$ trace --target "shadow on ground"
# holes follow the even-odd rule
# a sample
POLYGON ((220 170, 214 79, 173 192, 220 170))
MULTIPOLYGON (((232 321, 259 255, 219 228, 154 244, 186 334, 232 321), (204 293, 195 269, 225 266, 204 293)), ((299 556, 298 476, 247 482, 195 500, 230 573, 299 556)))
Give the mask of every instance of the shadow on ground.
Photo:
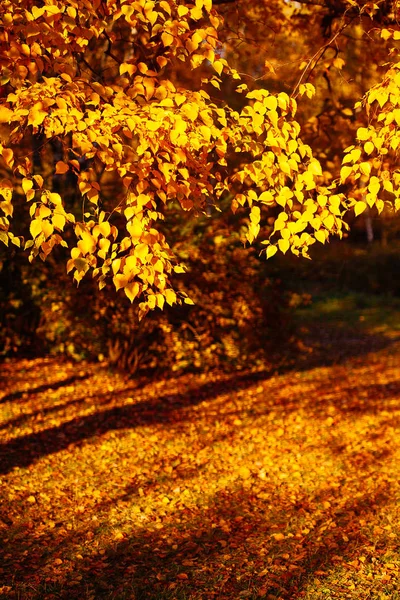
MULTIPOLYGON (((43 596, 35 595, 35 582, 43 582, 43 568, 57 560, 63 561, 64 575, 57 584, 56 568, 49 577, 47 600, 58 598, 79 600, 87 597, 143 600, 155 598, 256 598, 260 596, 292 599, 305 589, 315 574, 323 578, 337 565, 355 556, 369 556, 371 542, 363 533, 360 518, 367 520, 384 507, 389 488, 374 494, 367 490, 357 498, 341 502, 333 509, 322 509, 312 529, 306 528, 308 518, 322 498, 304 495, 291 502, 286 489, 266 482, 263 500, 246 488, 218 493, 204 510, 186 511, 184 505, 180 506, 151 532, 139 531, 136 536, 111 542, 106 552, 98 554, 87 531, 75 530, 54 543, 54 539, 39 539, 33 552, 25 551, 30 544, 23 541, 5 561, 4 566, 8 573, 15 572, 29 594, 29 600, 38 600, 43 596), (73 557, 76 547, 84 548, 85 556, 73 557)), ((331 490, 329 496, 338 495, 340 490, 331 490)))
MULTIPOLYGON (((16 467, 26 468, 41 457, 61 451, 72 445, 78 445, 94 437, 103 436, 106 432, 159 424, 167 427, 189 420, 196 420, 196 414, 189 410, 224 395, 241 392, 269 380, 271 371, 259 371, 255 373, 236 374, 218 381, 204 383, 194 386, 182 393, 169 393, 147 400, 139 399, 128 404, 121 400, 122 405, 98 410, 90 415, 77 416, 58 425, 20 436, 0 444, 0 474, 6 474, 16 467)), ((388 400, 385 408, 389 410, 397 407, 397 401, 393 406, 389 400, 400 397, 400 380, 384 384, 358 384, 350 387, 341 382, 339 393, 331 390, 323 380, 322 385, 317 383, 311 401, 314 406, 331 404, 341 412, 372 413, 382 409, 382 401, 388 400)), ((306 387, 303 393, 297 391, 294 398, 281 398, 279 380, 274 386, 269 385, 269 393, 267 398, 263 388, 252 392, 253 403, 248 408, 240 408, 230 416, 241 418, 248 416, 264 414, 276 409, 288 412, 296 409, 301 402, 303 406, 309 392, 306 387)), ((114 391, 97 395, 94 401, 98 407, 112 400, 114 391)), ((23 415, 9 421, 0 428, 4 429, 24 423, 29 417, 23 415)), ((65 404, 58 404, 54 409, 50 407, 32 414, 31 418, 40 413, 44 415, 62 409, 65 404)), ((88 402, 88 397, 78 398, 68 401, 68 405, 73 405, 77 408, 88 402)), ((124 390, 124 395, 138 393, 138 387, 128 385, 124 390)), ((46 386, 52 388, 61 386, 63 382, 46 386)), ((220 406, 221 416, 228 417, 227 413, 220 406)), ((73 381, 73 377, 64 381, 73 381)), ((86 376, 74 380, 84 379, 86 376)))
MULTIPOLYGON (((266 372, 250 375, 237 375, 219 382, 202 384, 182 394, 167 394, 154 399, 101 410, 86 416, 78 416, 59 425, 36 432, 21 436, 0 444, 0 473, 6 474, 16 467, 27 467, 41 457, 67 449, 71 444, 78 445, 91 438, 100 436, 111 430, 131 429, 142 426, 160 424, 167 427, 180 422, 197 418, 187 410, 222 395, 249 389, 266 378, 266 372)), ((324 385, 318 391, 318 396, 321 402, 325 404, 330 401, 336 408, 344 412, 374 412, 382 409, 382 400, 400 397, 400 381, 383 385, 375 384, 349 387, 343 386, 339 394, 330 399, 331 392, 324 385)), ((304 398, 299 393, 293 401, 279 399, 279 384, 274 394, 266 399, 262 390, 255 394, 255 404, 247 409, 240 409, 230 416, 243 417, 247 411, 250 415, 266 413, 274 409, 295 410, 297 402, 303 402, 304 398)), ((69 402, 78 406, 87 399, 77 399, 69 402)), ((111 393, 103 395, 107 398, 111 398, 111 393)), ((135 391, 127 387, 126 392, 135 391)), ((315 405, 315 396, 312 401, 315 405)))
MULTIPOLYGON (((391 498, 390 482, 382 481, 379 488, 368 487, 361 477, 358 490, 349 500, 341 489, 326 490, 311 497, 304 493, 292 496, 287 483, 266 479, 262 494, 252 493, 251 486, 225 490, 204 501, 204 507, 190 508, 181 500, 161 518, 144 516, 143 525, 135 535, 109 541, 104 553, 99 553, 96 541, 103 533, 90 518, 97 515, 105 522, 114 502, 131 500, 137 488, 121 483, 120 497, 95 503, 88 517, 69 524, 56 523, 52 533, 23 515, 17 524, 7 514, 12 502, 4 497, 0 527, 7 554, 3 558, 0 576, 7 587, 17 581, 23 598, 39 600, 91 598, 125 600, 156 599, 257 598, 257 594, 290 600, 306 589, 316 572, 322 579, 340 562, 356 555, 369 556, 371 541, 365 535, 361 521, 368 522, 391 498)), ((179 424, 198 421, 209 409, 209 402, 219 399, 209 418, 210 428, 215 427, 209 444, 217 441, 216 423, 267 414, 273 410, 288 415, 302 406, 326 419, 330 405, 340 414, 369 415, 381 414, 395 429, 400 426, 398 419, 390 417, 400 395, 400 381, 341 383, 339 391, 332 390, 323 377, 309 380, 313 393, 307 389, 283 396, 279 378, 266 370, 253 373, 237 374, 187 388, 183 393, 164 393, 146 400, 137 385, 127 383, 119 406, 107 407, 117 392, 104 392, 95 396, 99 409, 92 414, 75 417, 65 422, 0 443, 0 473, 7 475, 15 468, 32 469, 35 461, 113 431, 158 425, 179 435, 179 424), (250 390, 249 400, 235 407, 234 395, 250 390), (129 404, 124 403, 126 394, 133 396, 129 404)), ((316 357, 318 366, 343 363, 387 347, 395 342, 385 337, 364 337, 359 347, 353 341, 334 355, 316 357)), ((333 455, 341 455, 356 478, 361 469, 366 469, 387 459, 392 451, 351 453, 334 438, 326 442, 333 455)), ((39 386, 24 391, 34 399, 36 393, 69 385, 71 381, 83 381, 87 375, 39 386)), ((89 400, 79 396, 79 384, 74 398, 53 408, 58 409, 67 404, 78 408, 89 400)), ((17 402, 22 396, 18 392, 8 394, 7 402, 17 402)), ((303 370, 317 366, 313 356, 303 370)), ((13 427, 22 422, 12 418, 6 426, 13 427)), ((369 440, 381 434, 371 429, 369 440)), ((53 415, 51 406, 46 414, 53 415)))

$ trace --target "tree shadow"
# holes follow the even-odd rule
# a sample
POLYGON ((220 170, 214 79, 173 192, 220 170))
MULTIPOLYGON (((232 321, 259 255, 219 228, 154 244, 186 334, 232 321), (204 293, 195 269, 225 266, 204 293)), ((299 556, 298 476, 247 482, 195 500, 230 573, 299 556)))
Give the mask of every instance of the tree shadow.
MULTIPOLYGON (((112 507, 118 500, 127 501, 138 492, 139 486, 132 482, 125 485, 119 497, 98 502, 93 508, 93 516, 99 516, 102 524, 92 531, 89 522, 77 519, 72 532, 55 535, 65 524, 57 525, 53 533, 43 530, 39 521, 33 524, 22 514, 20 524, 7 520, 7 501, 0 526, 4 531, 9 554, 4 561, 3 571, 19 582, 39 587, 48 578, 47 596, 41 591, 20 597, 80 599, 87 597, 143 600, 150 598, 230 598, 234 600, 250 590, 260 589, 264 595, 289 600, 304 591, 315 576, 324 578, 340 561, 368 555, 371 540, 366 537, 359 519, 371 520, 391 497, 390 483, 383 479, 381 491, 366 488, 361 475, 368 468, 390 456, 391 449, 377 448, 377 452, 350 452, 335 439, 327 439, 332 454, 341 453, 349 469, 359 479, 357 495, 346 499, 346 490, 332 488, 310 495, 300 490, 293 501, 288 486, 273 480, 266 480, 263 496, 256 494, 250 486, 219 492, 209 500, 205 499, 203 508, 187 508, 183 503, 155 523, 150 519, 137 527, 137 532, 119 541, 110 538, 105 554, 100 554, 91 542, 99 537, 112 507), (53 570, 44 571, 55 560, 63 560, 63 576, 53 570), (76 559, 77 547, 83 556, 76 559), (325 509, 324 503, 333 505, 325 509)), ((380 384, 345 385, 336 393, 331 392, 324 375, 315 383, 313 392, 295 390, 281 397, 279 378, 264 389, 246 394, 246 402, 238 401, 236 412, 234 394, 246 390, 268 379, 270 372, 265 371, 253 374, 243 374, 194 386, 182 393, 166 394, 140 401, 148 392, 126 387, 124 394, 133 390, 138 394, 136 403, 125 404, 73 419, 56 427, 25 435, 0 445, 0 472, 7 473, 15 467, 27 467, 40 458, 110 431, 154 425, 175 429, 178 436, 180 423, 201 420, 206 414, 209 425, 223 419, 228 431, 232 420, 249 416, 260 416, 276 409, 288 414, 300 407, 309 409, 316 397, 320 397, 320 417, 327 418, 329 405, 346 414, 383 413, 380 425, 386 420, 398 427, 399 421, 388 412, 396 409, 395 402, 384 402, 400 395, 400 384, 396 381, 380 384), (221 396, 210 412, 208 402, 221 396), (229 407, 225 402, 225 395, 230 395, 229 407)), ((178 480, 190 479, 191 473, 178 473, 178 480)), ((210 442, 214 443, 222 433, 215 429, 210 442)), ((72 402, 84 404, 87 398, 76 398, 72 402)), ((105 393, 103 397, 106 401, 114 395, 105 393)), ((379 431, 367 434, 380 437, 379 431)))
POLYGON ((12 401, 18 400, 26 396, 29 396, 51 390, 56 390, 70 385, 78 381, 82 381, 88 378, 90 374, 86 374, 82 375, 75 375, 67 378, 60 381, 51 382, 34 387, 24 390, 10 393, 0 398, 0 404, 12 401))
MULTIPOLYGON (((304 493, 293 501, 287 488, 266 483, 263 499, 248 488, 220 491, 209 501, 209 505, 186 514, 181 510, 167 517, 152 530, 138 529, 136 534, 118 541, 111 540, 106 550, 100 553, 87 541, 100 535, 100 530, 89 536, 87 528, 78 529, 60 539, 41 539, 27 552, 25 543, 15 545, 5 564, 7 572, 16 574, 19 586, 43 579, 43 570, 56 559, 64 563, 64 575, 49 574, 48 579, 50 588, 57 598, 80 600, 88 593, 97 598, 134 598, 138 600, 157 598, 223 598, 235 600, 248 591, 247 597, 258 598, 259 594, 289 600, 305 590, 315 577, 323 578, 338 565, 361 556, 369 560, 376 556, 360 522, 374 519, 376 512, 384 507, 390 494, 389 486, 376 493, 366 490, 355 498, 340 501, 332 508, 321 508, 316 519, 316 506, 338 494, 338 490, 326 490, 311 497, 304 493), (78 559, 74 557, 73 549, 79 547, 85 555, 78 559)), ((33 533, 18 531, 19 538, 33 533)), ((42 598, 39 593, 28 598, 42 598)))
POLYGON ((341 385, 339 392, 332 392, 326 389, 326 387, 317 388, 315 392, 316 396, 320 401, 325 406, 330 404, 343 413, 353 413, 354 415, 369 414, 373 414, 384 411, 390 411, 394 412, 399 410, 400 386, 400 381, 391 381, 384 384, 369 383, 369 384, 341 385))
MULTIPOLYGON (((27 467, 43 456, 59 452, 72 444, 78 445, 91 438, 101 436, 111 430, 131 429, 159 424, 167 427, 198 418, 199 414, 189 410, 225 394, 241 392, 269 378, 271 373, 265 370, 253 373, 237 374, 219 381, 209 382, 193 387, 183 393, 166 394, 150 399, 119 405, 84 416, 78 416, 59 425, 17 437, 0 444, 0 474, 6 474, 16 467, 27 467)), ((307 401, 308 391, 298 392, 295 398, 280 398, 279 382, 272 388, 253 393, 250 406, 238 406, 237 411, 224 410, 223 405, 216 408, 224 418, 261 416, 277 409, 290 413, 300 406, 315 406, 315 398, 319 398, 319 403, 324 407, 331 405, 343 413, 373 413, 389 409, 396 410, 397 404, 382 406, 382 400, 400 396, 400 383, 374 384, 369 385, 341 386, 339 395, 331 392, 325 384, 313 390, 312 399, 307 401)), ((77 406, 87 402, 87 398, 78 398, 69 402, 77 406)), ((136 387, 124 389, 124 394, 132 391, 141 394, 136 387)), ((112 400, 112 393, 99 395, 112 400)), ((43 414, 52 411, 54 407, 42 410, 43 414)), ((321 418, 326 418, 326 410, 321 410, 321 418)), ((15 418, 18 424, 25 416, 15 418)), ((59 383, 59 387, 65 385, 65 381, 59 383)), ((235 403, 231 396, 230 404, 235 403)), ((10 420, 9 425, 16 424, 10 420)), ((97 396, 92 401, 96 402, 97 396)))
MULTIPOLYGON (((259 381, 267 377, 267 372, 255 372, 257 373, 239 375, 216 382, 206 383, 182 393, 167 394, 152 399, 140 401, 135 404, 128 404, 114 407, 85 416, 76 417, 62 424, 37 432, 24 435, 0 444, 0 473, 5 474, 11 471, 14 467, 27 467, 41 457, 58 452, 66 448, 71 444, 78 444, 96 436, 100 436, 111 430, 130 429, 142 426, 161 424, 166 426, 188 420, 188 415, 186 409, 190 408, 228 392, 247 389, 259 381)), ((87 399, 83 398, 75 400, 75 404, 83 403, 87 399)), ((125 392, 133 390, 128 387, 125 392)))
MULTIPOLYGON (((44 407, 34 411, 24 414, 22 414, 9 420, 0 425, 0 430, 22 426, 30 422, 43 417, 64 411, 71 406, 80 407, 84 405, 90 405, 95 401, 97 407, 111 402, 113 398, 113 392, 105 392, 107 393, 96 394, 95 397, 90 396, 86 397, 81 397, 58 403, 52 406, 44 407)), ((134 388, 128 388, 124 389, 125 394, 129 392, 134 388)))

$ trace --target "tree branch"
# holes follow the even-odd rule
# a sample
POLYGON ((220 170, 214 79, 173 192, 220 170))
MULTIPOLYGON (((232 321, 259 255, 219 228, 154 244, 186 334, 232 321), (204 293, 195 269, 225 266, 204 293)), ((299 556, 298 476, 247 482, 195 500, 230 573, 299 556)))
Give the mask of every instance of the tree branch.
POLYGON ((321 58, 322 58, 328 47, 332 45, 337 38, 344 30, 349 24, 349 22, 343 22, 336 33, 332 37, 328 42, 321 47, 309 60, 307 64, 295 86, 292 92, 291 96, 295 98, 297 94, 299 87, 307 75, 307 78, 312 73, 321 58))

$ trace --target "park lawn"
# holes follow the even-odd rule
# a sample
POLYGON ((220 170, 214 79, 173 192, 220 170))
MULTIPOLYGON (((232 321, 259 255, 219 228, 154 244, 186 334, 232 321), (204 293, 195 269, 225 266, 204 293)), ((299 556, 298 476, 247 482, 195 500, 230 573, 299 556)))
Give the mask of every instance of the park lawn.
MULTIPOLYGON (((49 359, 11 361, 3 364, 0 397, 0 459, 1 519, 0 598, 41 599, 241 599, 400 599, 400 344, 390 329, 362 345, 350 345, 348 353, 340 353, 341 344, 334 341, 324 353, 317 348, 317 360, 290 370, 223 374, 191 374, 154 380, 130 380, 109 371, 104 365, 75 364, 49 359)), ((305 342, 304 354, 312 355, 312 349, 305 342)))

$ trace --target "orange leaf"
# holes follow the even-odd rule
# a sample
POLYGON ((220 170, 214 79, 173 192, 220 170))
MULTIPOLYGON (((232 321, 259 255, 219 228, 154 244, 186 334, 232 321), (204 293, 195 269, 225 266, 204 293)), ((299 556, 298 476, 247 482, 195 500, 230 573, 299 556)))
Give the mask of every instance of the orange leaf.
POLYGON ((69 165, 62 161, 58 161, 56 164, 56 174, 62 174, 66 173, 69 169, 69 165))

